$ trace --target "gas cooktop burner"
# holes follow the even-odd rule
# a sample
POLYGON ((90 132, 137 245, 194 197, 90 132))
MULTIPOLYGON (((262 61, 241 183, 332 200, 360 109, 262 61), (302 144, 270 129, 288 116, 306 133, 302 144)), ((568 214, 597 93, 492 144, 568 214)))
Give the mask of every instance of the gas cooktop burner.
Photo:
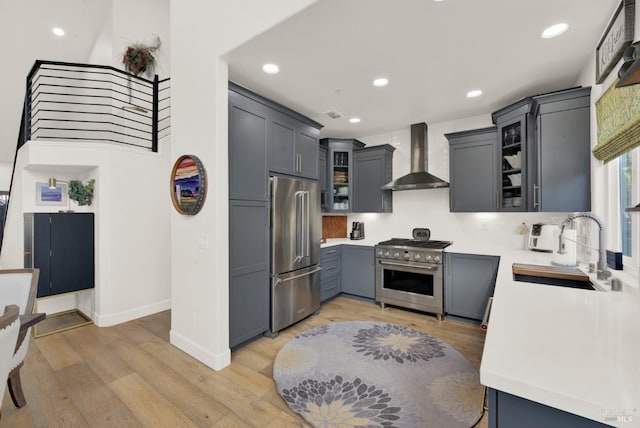
POLYGON ((453 243, 450 241, 424 240, 409 239, 399 238, 392 238, 391 240, 380 242, 376 245, 397 246, 412 247, 430 249, 443 249, 451 245, 453 243))

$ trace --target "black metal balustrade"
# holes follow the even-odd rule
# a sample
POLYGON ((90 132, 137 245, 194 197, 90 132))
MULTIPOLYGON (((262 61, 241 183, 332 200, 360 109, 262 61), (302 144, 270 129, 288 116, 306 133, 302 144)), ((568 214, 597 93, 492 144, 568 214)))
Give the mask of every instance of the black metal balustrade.
POLYGON ((24 124, 24 141, 41 140, 108 142, 148 149, 157 152, 158 141, 170 133, 170 79, 158 80, 157 75, 151 80, 136 76, 109 66, 37 60, 27 77, 24 124))

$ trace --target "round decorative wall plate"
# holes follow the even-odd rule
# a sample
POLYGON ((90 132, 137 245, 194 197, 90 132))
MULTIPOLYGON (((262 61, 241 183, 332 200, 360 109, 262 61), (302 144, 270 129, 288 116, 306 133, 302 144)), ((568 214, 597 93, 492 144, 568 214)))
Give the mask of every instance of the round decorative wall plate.
POLYGON ((207 179, 206 172, 202 163, 198 157, 193 155, 182 155, 175 162, 171 175, 170 188, 173 205, 178 212, 185 215, 195 215, 202 209, 206 197, 207 185, 207 179))

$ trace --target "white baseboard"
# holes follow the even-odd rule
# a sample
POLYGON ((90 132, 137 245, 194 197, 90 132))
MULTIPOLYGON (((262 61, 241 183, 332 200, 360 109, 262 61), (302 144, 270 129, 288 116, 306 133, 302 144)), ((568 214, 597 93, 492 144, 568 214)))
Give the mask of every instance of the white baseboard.
POLYGON ((231 360, 231 356, 230 349, 227 349, 221 353, 217 354, 213 354, 208 350, 177 332, 172 329, 170 332, 170 343, 208 366, 217 371, 221 370, 230 364, 231 360))
POLYGON ((115 325, 136 319, 170 309, 171 307, 171 299, 162 301, 112 314, 98 314, 97 312, 93 318, 95 324, 100 327, 106 327, 115 325))

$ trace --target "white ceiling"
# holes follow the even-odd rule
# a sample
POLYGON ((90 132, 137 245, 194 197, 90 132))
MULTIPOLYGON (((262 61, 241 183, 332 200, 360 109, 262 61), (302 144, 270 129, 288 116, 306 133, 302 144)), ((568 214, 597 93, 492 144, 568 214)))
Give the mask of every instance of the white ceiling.
POLYGON ((522 97, 572 87, 592 56, 599 39, 620 0, 448 0, 440 2, 429 0, 320 0, 315 4, 228 54, 230 79, 260 94, 291 108, 323 124, 322 137, 362 137, 404 128, 415 122, 439 122, 492 112, 522 97), (544 28, 559 22, 567 22, 571 28, 563 35, 552 40, 539 37, 544 28), (267 76, 260 70, 264 62, 274 62, 280 66, 280 74, 267 76), (390 83, 386 88, 374 88, 370 83, 378 76, 388 77, 390 83), (466 99, 466 92, 480 88, 484 93, 480 98, 466 99), (332 120, 324 113, 335 109, 345 117, 332 120), (361 117, 361 123, 354 125, 347 122, 350 116, 361 117))
MULTIPOLYGON (((570 87, 592 56, 596 45, 619 0, 448 0, 440 2, 428 0, 320 0, 312 6, 228 54, 230 78, 325 125, 321 135, 336 137, 361 137, 404 128, 415 122, 437 122, 491 112, 523 96, 570 87), (538 36, 544 27, 565 20, 572 27, 560 38, 543 40, 538 36), (281 74, 270 76, 260 70, 266 60, 279 63, 281 74), (370 81, 377 76, 387 76, 391 82, 386 88, 373 88, 370 81), (476 88, 484 90, 482 98, 465 99, 466 92, 476 88), (346 117, 334 120, 323 113, 336 109, 346 117), (349 116, 359 116, 363 121, 356 126, 348 123, 349 116)), ((0 37, 5 47, 2 77, 0 81, 0 160, 12 161, 17 140, 26 74, 36 59, 86 62, 106 14, 110 12, 111 2, 103 0, 0 0, 0 37), (62 39, 50 34, 53 25, 63 26, 68 32, 62 39)))

